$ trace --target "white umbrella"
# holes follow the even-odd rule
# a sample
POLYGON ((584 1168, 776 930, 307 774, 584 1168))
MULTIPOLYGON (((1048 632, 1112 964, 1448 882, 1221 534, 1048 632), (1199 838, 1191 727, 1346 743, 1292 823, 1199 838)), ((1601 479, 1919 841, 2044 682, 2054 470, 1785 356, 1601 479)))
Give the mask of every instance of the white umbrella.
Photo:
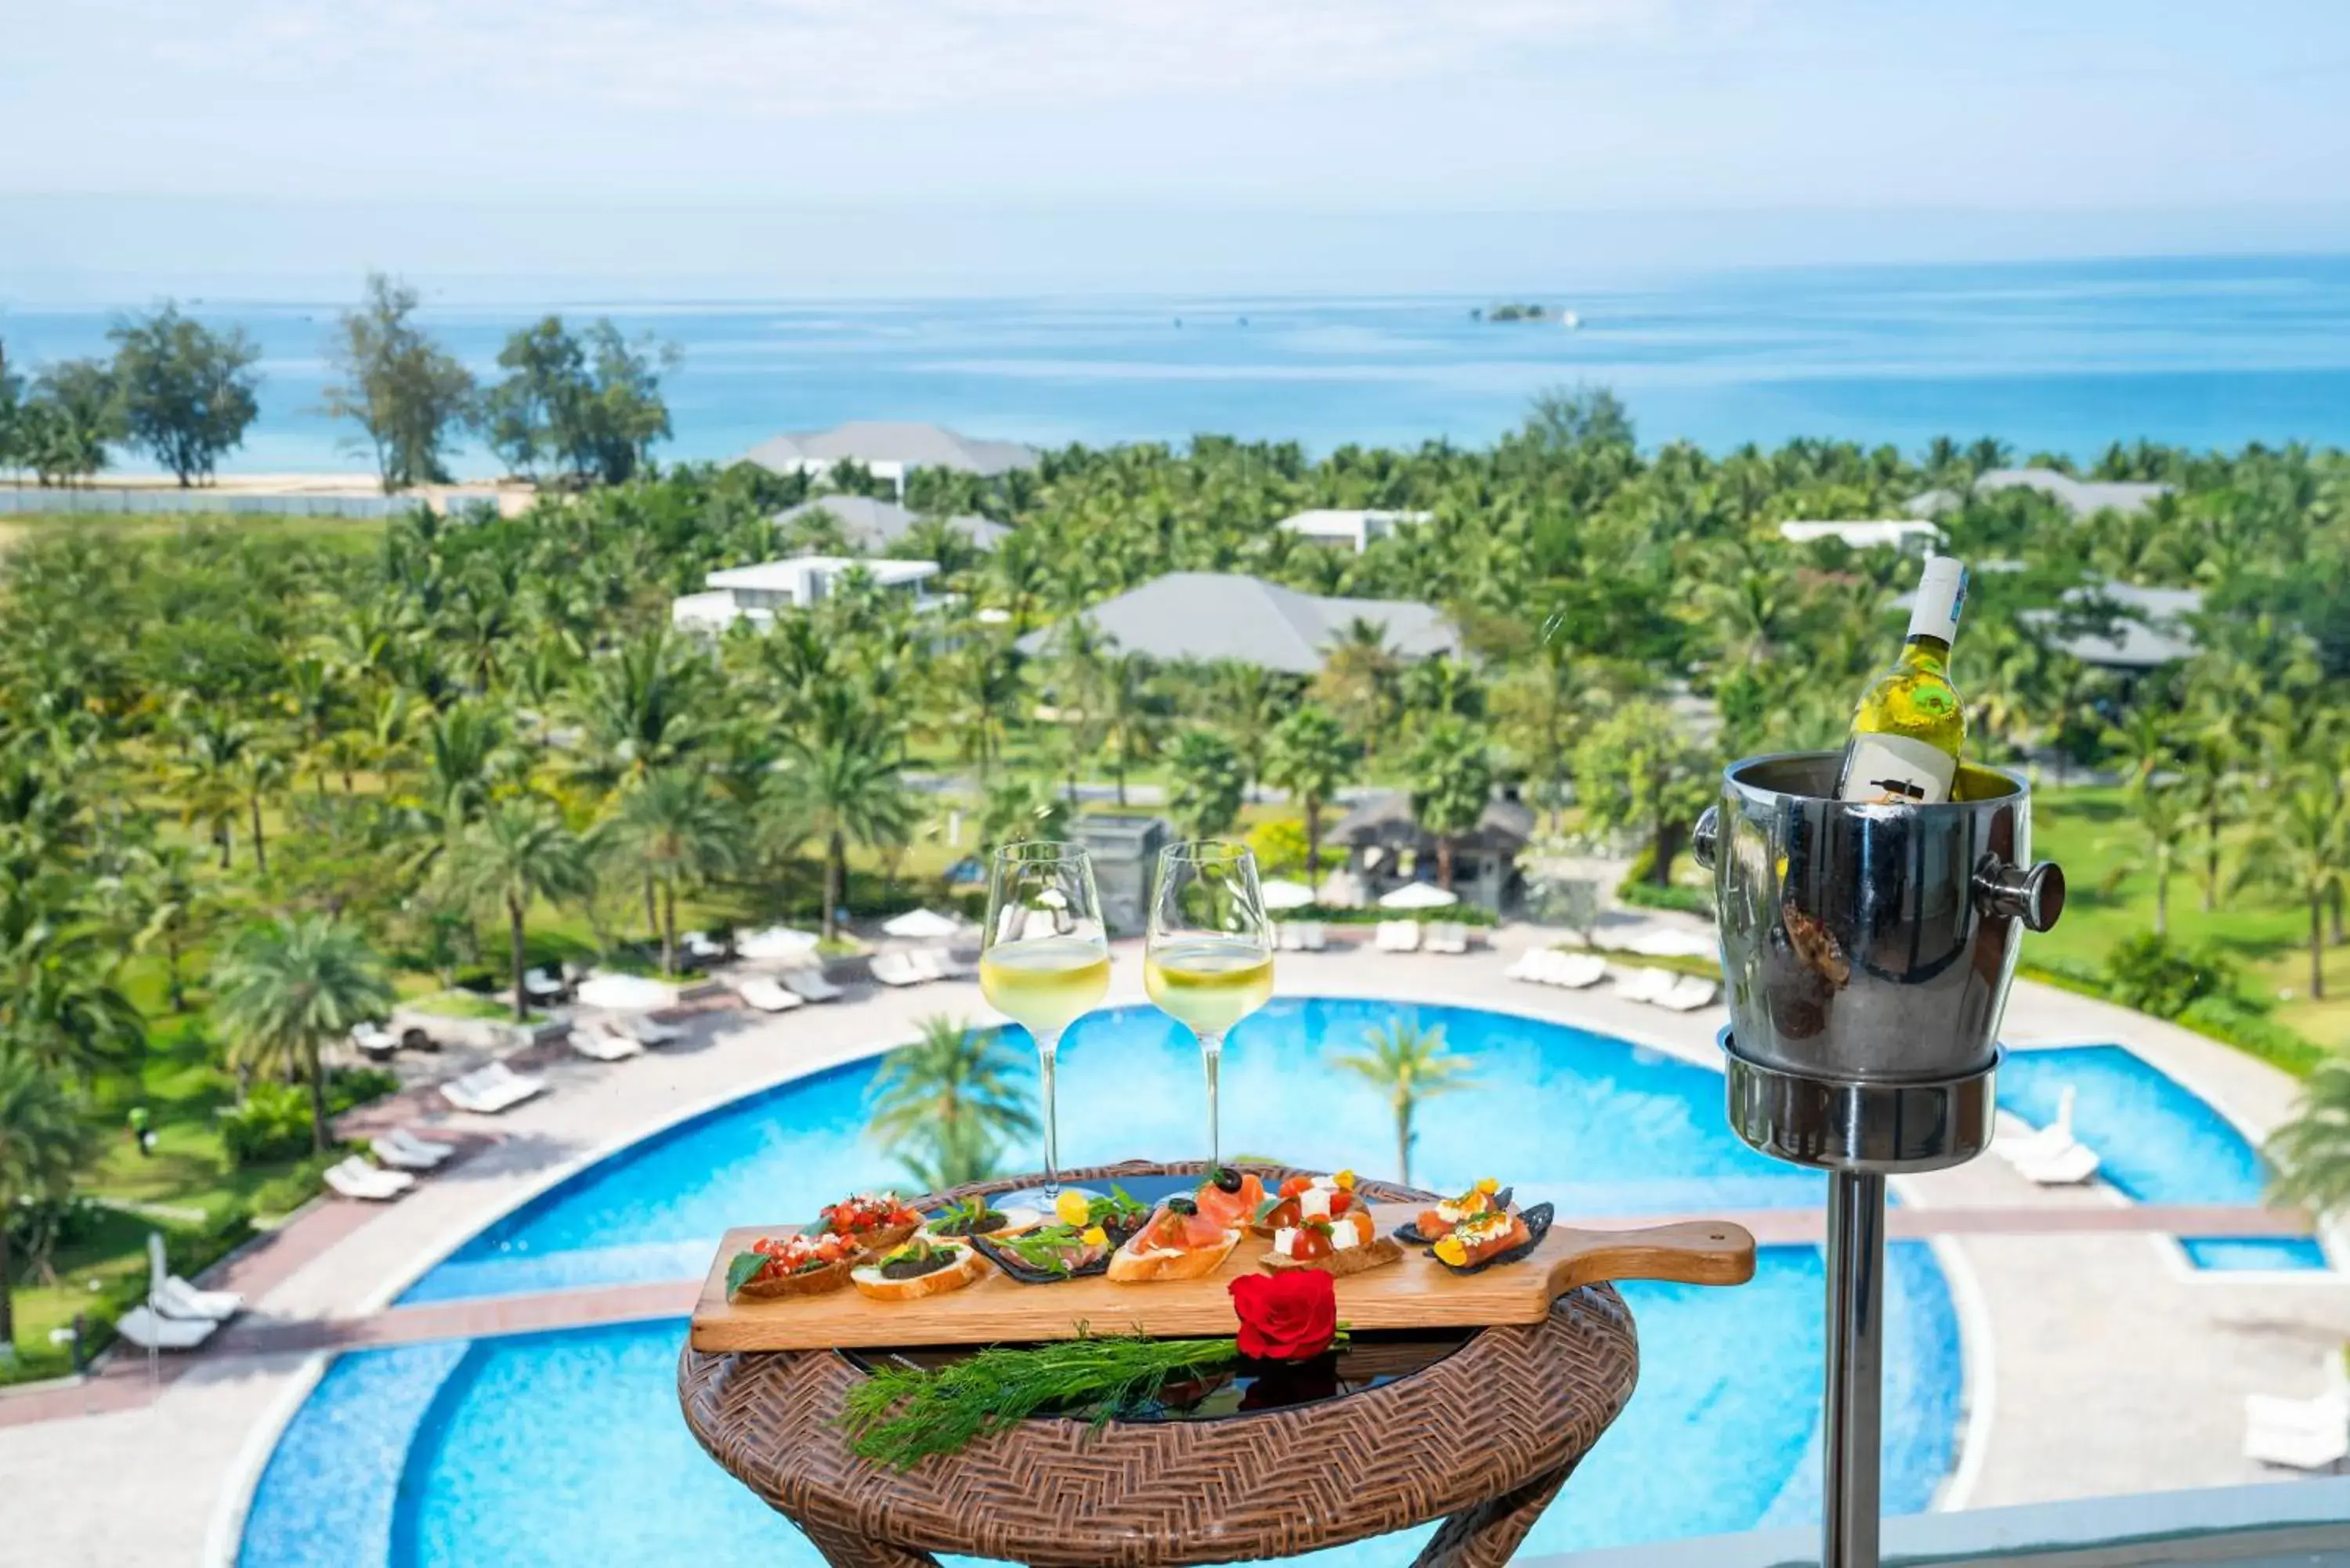
POLYGON ((1673 957, 1709 958, 1718 955, 1719 943, 1700 934, 1673 928, 1661 927, 1638 933, 1624 944, 1627 950, 1648 957, 1673 957))
POLYGON ((621 1012, 647 1012, 676 1006, 680 998, 677 988, 649 978, 619 973, 598 973, 581 982, 577 991, 577 1001, 585 1006, 621 1012))
POLYGON ((777 926, 740 937, 736 945, 737 953, 745 960, 769 961, 800 958, 813 951, 819 941, 816 933, 783 926, 777 926))
POLYGON ((1299 909, 1316 902, 1313 888, 1300 882, 1281 878, 1263 881, 1261 887, 1263 902, 1265 909, 1277 911, 1299 909))
POLYGON ((1412 882, 1397 888, 1378 899, 1380 907, 1391 909, 1422 909, 1450 907, 1459 902, 1456 895, 1428 883, 1412 882))
POLYGON ((1341 869, 1331 874, 1323 880, 1318 895, 1321 905, 1332 909, 1352 909, 1359 907, 1364 902, 1364 892, 1359 879, 1350 870, 1341 869))
POLYGON ((882 930, 890 937, 920 940, 937 940, 951 937, 962 930, 962 925, 951 918, 926 909, 918 909, 890 919, 883 924, 882 930))

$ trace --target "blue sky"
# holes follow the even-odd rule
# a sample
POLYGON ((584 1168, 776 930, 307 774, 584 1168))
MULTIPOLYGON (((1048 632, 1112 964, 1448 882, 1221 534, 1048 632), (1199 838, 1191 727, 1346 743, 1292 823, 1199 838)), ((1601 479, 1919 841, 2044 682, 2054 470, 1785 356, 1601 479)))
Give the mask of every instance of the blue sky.
POLYGON ((2350 6, 2335 3, 1782 3, 1721 0, 380 0, 364 6, 299 0, 0 0, 0 287, 22 294, 338 277, 372 264, 497 286, 555 275, 617 288, 653 276, 845 292, 999 287, 1148 287, 1211 276, 1238 286, 1424 287, 1503 255, 1542 268, 1704 267, 1784 262, 2344 247, 2350 238, 2350 6))

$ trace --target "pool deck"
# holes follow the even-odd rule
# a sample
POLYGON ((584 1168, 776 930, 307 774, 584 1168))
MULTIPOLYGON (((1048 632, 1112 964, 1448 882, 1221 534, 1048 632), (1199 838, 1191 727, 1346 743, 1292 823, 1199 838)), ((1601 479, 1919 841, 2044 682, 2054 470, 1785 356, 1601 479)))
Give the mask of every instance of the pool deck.
MULTIPOLYGON (((280 1425, 333 1347, 671 1314, 687 1296, 682 1282, 386 1311, 414 1277, 499 1214, 585 1164, 676 1119, 760 1087, 905 1042, 930 1015, 989 1016, 974 984, 950 982, 897 991, 877 989, 775 1018, 729 1010, 696 1019, 686 1044, 611 1067, 567 1059, 548 1067, 553 1092, 494 1121, 450 1112, 437 1126, 475 1137, 468 1156, 392 1206, 317 1205, 234 1269, 255 1309, 203 1354, 165 1361, 166 1376, 151 1383, 142 1357, 116 1355, 105 1373, 79 1384, 0 1397, 0 1474, 38 1508, 11 1507, 0 1563, 173 1568, 232 1562, 244 1501, 280 1425)), ((1994 1505, 2280 1480, 2241 1459, 2243 1395, 2316 1393, 2321 1354, 2350 1337, 2350 1282, 2337 1272, 2303 1277, 2200 1274, 2106 1189, 2040 1190, 1992 1158, 1901 1183, 1904 1230, 1932 1229, 1961 1313, 1969 1366, 1969 1439, 1945 1505, 1994 1505)), ((1543 935, 1522 928, 1502 932, 1501 950, 1458 957, 1342 952, 1282 955, 1284 992, 1459 1003, 1547 1017, 1712 1064, 1721 1009, 1678 1015, 1596 991, 1569 992, 1508 981, 1503 965, 1543 935)), ((2012 1045, 2124 1043, 2208 1099, 2256 1138, 2287 1115, 2295 1086, 2281 1074, 2229 1048, 2140 1015, 2045 987, 2018 983, 2005 1024, 2012 1045)), ((1804 1211, 1752 1218, 1767 1239, 1802 1240, 1817 1221, 1804 1211)), ((1118 964, 1111 1002, 1140 1002, 1138 964, 1118 964)))

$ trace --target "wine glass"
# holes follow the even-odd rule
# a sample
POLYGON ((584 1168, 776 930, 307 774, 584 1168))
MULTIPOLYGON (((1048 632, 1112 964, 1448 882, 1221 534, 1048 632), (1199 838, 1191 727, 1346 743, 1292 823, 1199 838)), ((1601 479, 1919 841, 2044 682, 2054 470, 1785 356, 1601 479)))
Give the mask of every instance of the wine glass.
POLYGON ((1149 997, 1159 1008, 1192 1031, 1201 1049, 1207 1092, 1211 1171, 1221 1163, 1217 1074, 1227 1032, 1270 1000, 1273 990, 1273 947, 1253 853, 1243 845, 1212 839, 1170 844, 1162 849, 1157 864, 1147 939, 1145 979, 1149 997))
POLYGON ((1108 950, 1091 862, 1083 846, 1061 842, 1028 841, 1002 846, 993 854, 980 971, 981 987, 990 1005, 1029 1030, 1038 1050, 1046 1172, 1042 1188, 1009 1198, 1040 1198, 1048 1209, 1059 1194, 1055 1106, 1055 1063, 1059 1040, 1070 1023, 1100 1002, 1109 983, 1108 950))

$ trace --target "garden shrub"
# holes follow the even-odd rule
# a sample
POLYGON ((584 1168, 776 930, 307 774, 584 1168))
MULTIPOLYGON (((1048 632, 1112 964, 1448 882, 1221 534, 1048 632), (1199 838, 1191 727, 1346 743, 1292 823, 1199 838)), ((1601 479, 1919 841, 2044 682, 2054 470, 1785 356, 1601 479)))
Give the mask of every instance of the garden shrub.
POLYGON ((232 1164, 239 1168, 300 1158, 311 1151, 312 1136, 308 1094, 302 1085, 266 1081, 254 1084, 244 1105, 221 1113, 220 1128, 224 1144, 232 1164))
POLYGON ((2236 980, 2233 965, 2209 950, 2189 950, 2148 931, 2123 940, 2108 952, 2105 966, 2110 996, 2123 1004, 2160 1018, 2175 1018, 2199 1000, 2232 995, 2236 980))
POLYGON ((402 1085, 397 1074, 381 1067, 359 1066, 334 1071, 330 1075, 328 1098, 330 1114, 337 1114, 398 1092, 402 1085))
POLYGON ((2262 1011, 2232 997, 2215 995, 2198 999, 2177 1014, 2177 1023, 2234 1046, 2297 1077, 2306 1077, 2325 1054, 2323 1048, 2267 1016, 2262 1011))

